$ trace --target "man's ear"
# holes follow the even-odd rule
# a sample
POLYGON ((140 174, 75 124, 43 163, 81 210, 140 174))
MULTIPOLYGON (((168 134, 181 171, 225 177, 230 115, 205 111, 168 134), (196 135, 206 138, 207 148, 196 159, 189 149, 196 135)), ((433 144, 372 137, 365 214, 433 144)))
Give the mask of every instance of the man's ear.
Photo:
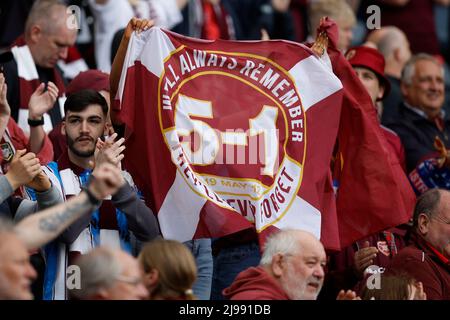
POLYGON ((66 126, 65 128, 66 123, 65 120, 62 120, 61 125, 61 134, 65 136, 66 134, 66 126))
POLYGON ((385 91, 385 87, 384 86, 380 86, 380 89, 377 97, 377 101, 381 100, 383 96, 385 91))
POLYGON ((33 44, 38 43, 42 35, 42 30, 40 26, 39 25, 35 25, 31 27, 29 39, 33 44))
POLYGON ((283 255, 279 253, 277 254, 275 254, 272 258, 271 268, 274 275, 277 278, 281 277, 283 273, 285 261, 284 262, 285 259, 283 255))
POLYGON ((406 83, 401 82, 400 87, 403 98, 404 97, 408 96, 408 91, 409 85, 405 84, 406 83))
POLYGON ((428 233, 429 229, 429 225, 431 221, 429 217, 425 214, 423 213, 420 213, 418 219, 418 225, 417 227, 420 234, 425 236, 428 233))
POLYGON ((401 59, 401 50, 400 48, 396 48, 395 50, 394 48, 393 55, 395 61, 400 61, 401 59))

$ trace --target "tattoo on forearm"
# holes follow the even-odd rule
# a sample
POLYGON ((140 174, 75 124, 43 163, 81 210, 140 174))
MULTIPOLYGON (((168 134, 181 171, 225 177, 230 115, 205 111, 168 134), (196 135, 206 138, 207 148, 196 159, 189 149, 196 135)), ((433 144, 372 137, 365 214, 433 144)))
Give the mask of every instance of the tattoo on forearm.
POLYGON ((68 206, 62 209, 58 212, 48 217, 41 218, 39 221, 39 230, 46 232, 55 232, 63 224, 75 216, 80 216, 85 213, 89 210, 93 210, 94 208, 87 198, 86 200, 80 203, 75 203, 68 206))

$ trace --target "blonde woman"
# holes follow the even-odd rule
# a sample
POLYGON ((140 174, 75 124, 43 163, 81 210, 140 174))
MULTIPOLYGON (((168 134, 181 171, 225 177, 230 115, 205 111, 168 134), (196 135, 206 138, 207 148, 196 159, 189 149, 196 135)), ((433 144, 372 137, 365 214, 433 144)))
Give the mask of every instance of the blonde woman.
POLYGON ((193 294, 192 287, 197 277, 197 269, 193 255, 186 246, 179 242, 172 240, 157 239, 146 244, 141 251, 138 259, 144 271, 144 283, 149 292, 149 299, 154 300, 193 300, 197 298, 193 294))

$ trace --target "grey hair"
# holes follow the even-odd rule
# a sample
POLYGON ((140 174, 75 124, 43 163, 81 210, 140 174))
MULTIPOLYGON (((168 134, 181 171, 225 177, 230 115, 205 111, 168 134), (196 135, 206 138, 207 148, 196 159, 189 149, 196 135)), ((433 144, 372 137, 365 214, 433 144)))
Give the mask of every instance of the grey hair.
POLYGON ((428 218, 432 218, 437 212, 439 205, 441 197, 441 192, 443 192, 446 190, 436 189, 431 189, 420 196, 417 200, 414 211, 413 216, 413 226, 417 228, 418 226, 418 221, 420 214, 425 214, 428 218))
POLYGON ((67 7, 63 1, 57 0, 37 0, 33 5, 31 9, 25 24, 25 35, 27 36, 31 33, 31 28, 36 25, 40 25, 43 31, 47 33, 52 33, 55 29, 61 25, 61 23, 66 21, 67 15, 66 11, 67 7), (62 15, 63 10, 65 15, 62 15))
POLYGON ((272 261, 272 257, 277 254, 281 254, 284 255, 296 252, 298 252, 299 248, 298 234, 298 230, 290 229, 285 229, 269 236, 266 240, 261 260, 259 265, 265 266, 270 265, 272 261))
POLYGON ((409 86, 410 85, 412 84, 412 79, 415 73, 415 66, 418 61, 425 60, 433 62, 441 68, 442 72, 442 76, 444 76, 444 69, 442 65, 431 55, 424 53, 420 53, 413 56, 412 57, 405 65, 402 71, 401 80, 401 82, 409 86))
POLYGON ((70 295, 78 299, 88 299, 97 293, 101 288, 108 288, 112 286, 120 275, 122 271, 122 266, 120 262, 116 257, 113 251, 107 248, 99 247, 84 255, 77 259, 76 264, 80 269, 80 289, 70 289, 70 295))

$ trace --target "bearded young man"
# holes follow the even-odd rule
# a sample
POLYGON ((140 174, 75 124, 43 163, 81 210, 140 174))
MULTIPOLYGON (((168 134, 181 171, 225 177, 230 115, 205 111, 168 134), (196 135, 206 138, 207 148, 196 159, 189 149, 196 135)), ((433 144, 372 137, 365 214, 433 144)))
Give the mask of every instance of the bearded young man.
MULTIPOLYGON (((120 177, 120 188, 109 200, 105 199, 100 207, 90 216, 86 216, 78 220, 61 235, 58 240, 46 248, 47 263, 44 288, 44 299, 66 299, 65 276, 65 263, 72 264, 74 258, 90 251, 97 246, 104 245, 115 247, 132 254, 137 254, 138 241, 148 241, 159 235, 159 228, 155 217, 151 211, 140 198, 129 174, 123 171, 120 177)), ((64 106, 65 110, 65 116, 61 129, 67 140, 67 148, 56 163, 50 163, 47 172, 55 184, 59 185, 61 192, 66 199, 78 194, 88 180, 93 165, 98 165, 105 162, 120 167, 120 162, 123 157, 122 152, 126 148, 122 145, 124 138, 114 142, 116 134, 99 143, 101 150, 95 155, 97 142, 107 131, 106 123, 108 108, 106 100, 97 92, 93 90, 83 90, 69 96, 64 106)))

